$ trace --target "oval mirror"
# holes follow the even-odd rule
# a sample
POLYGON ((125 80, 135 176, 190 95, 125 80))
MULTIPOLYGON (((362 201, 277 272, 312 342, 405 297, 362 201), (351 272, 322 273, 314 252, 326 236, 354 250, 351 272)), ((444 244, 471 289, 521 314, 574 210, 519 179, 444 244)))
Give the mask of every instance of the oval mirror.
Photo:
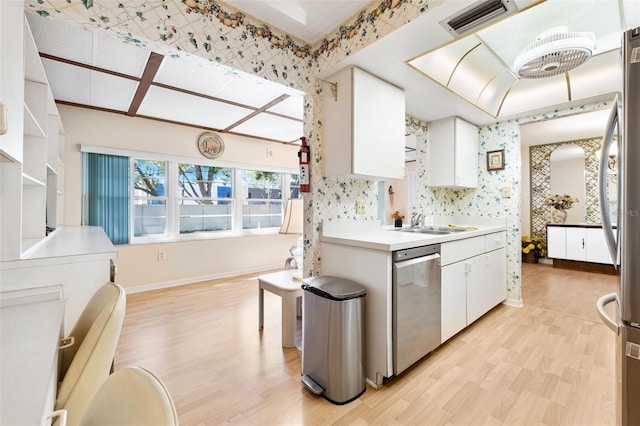
POLYGON ((566 223, 582 223, 586 222, 585 209, 585 152, 583 148, 574 144, 566 144, 559 147, 552 152, 550 156, 550 194, 566 194, 579 200, 571 208, 567 210, 567 216, 566 223))

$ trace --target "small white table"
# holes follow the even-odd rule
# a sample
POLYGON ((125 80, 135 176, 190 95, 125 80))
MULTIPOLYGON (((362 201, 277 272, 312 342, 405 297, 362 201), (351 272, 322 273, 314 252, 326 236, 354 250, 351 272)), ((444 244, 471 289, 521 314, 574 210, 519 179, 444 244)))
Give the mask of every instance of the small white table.
POLYGON ((291 348, 296 347, 297 304, 298 298, 302 297, 303 292, 300 281, 293 281, 292 277, 294 270, 284 270, 279 272, 262 275, 258 277, 259 291, 259 330, 263 330, 264 316, 264 289, 282 297, 282 346, 286 348, 291 348))

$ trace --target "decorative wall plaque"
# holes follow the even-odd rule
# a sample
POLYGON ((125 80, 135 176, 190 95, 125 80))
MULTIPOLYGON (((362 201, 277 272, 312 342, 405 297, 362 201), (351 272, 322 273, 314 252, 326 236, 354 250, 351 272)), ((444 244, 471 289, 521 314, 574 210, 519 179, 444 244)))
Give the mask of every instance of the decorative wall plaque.
POLYGON ((212 132, 205 132, 199 136, 197 143, 198 148, 201 154, 205 157, 210 159, 214 159, 219 157, 223 154, 224 150, 224 142, 221 137, 217 134, 212 132))

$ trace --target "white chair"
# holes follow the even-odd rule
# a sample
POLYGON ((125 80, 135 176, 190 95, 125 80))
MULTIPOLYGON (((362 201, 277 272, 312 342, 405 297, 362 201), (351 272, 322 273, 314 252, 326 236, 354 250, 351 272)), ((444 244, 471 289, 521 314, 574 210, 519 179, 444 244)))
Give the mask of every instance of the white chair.
POLYGON ((60 355, 60 380, 57 392, 55 410, 67 410, 67 425, 77 425, 85 410, 97 391, 109 375, 125 315, 126 301, 124 289, 115 283, 107 283, 98 289, 84 309, 67 339, 68 343, 62 347, 60 355))
POLYGON ((118 370, 108 377, 93 398, 80 422, 80 426, 141 426, 145 425, 154 426, 169 426, 178 425, 177 413, 172 399, 168 391, 160 379, 148 370, 138 367, 127 367, 118 370))

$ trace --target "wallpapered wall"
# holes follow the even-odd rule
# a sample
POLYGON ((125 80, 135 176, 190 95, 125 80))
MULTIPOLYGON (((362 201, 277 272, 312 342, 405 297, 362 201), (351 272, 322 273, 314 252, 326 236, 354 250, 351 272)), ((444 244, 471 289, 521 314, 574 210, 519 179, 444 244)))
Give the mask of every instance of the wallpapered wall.
MULTIPOLYGON (((318 273, 321 260, 319 249, 319 225, 324 221, 345 220, 377 220, 378 196, 377 183, 323 178, 320 96, 325 89, 316 77, 320 72, 435 7, 446 0, 385 0, 372 4, 351 21, 345 23, 314 46, 304 44, 226 5, 209 0, 167 0, 151 2, 120 2, 101 0, 25 0, 26 10, 58 19, 95 31, 102 31, 125 42, 150 48, 169 55, 195 54, 209 59, 220 66, 227 66, 307 92, 304 102, 304 130, 312 149, 312 192, 305 195, 305 274, 318 273), (366 199, 366 216, 355 216, 355 199, 366 199)), ((428 139, 428 124, 411 117, 406 119, 407 130, 419 135, 418 209, 444 215, 453 214, 508 218, 508 248, 509 300, 520 302, 519 188, 520 180, 519 137, 518 125, 524 122, 575 113, 576 108, 527 118, 522 120, 494 124, 480 128, 479 164, 484 166, 486 150, 505 148, 506 167, 504 171, 488 172, 480 166, 480 187, 476 190, 456 191, 426 188, 426 158, 428 139), (501 200, 498 190, 505 185, 511 188, 511 198, 501 200)))

